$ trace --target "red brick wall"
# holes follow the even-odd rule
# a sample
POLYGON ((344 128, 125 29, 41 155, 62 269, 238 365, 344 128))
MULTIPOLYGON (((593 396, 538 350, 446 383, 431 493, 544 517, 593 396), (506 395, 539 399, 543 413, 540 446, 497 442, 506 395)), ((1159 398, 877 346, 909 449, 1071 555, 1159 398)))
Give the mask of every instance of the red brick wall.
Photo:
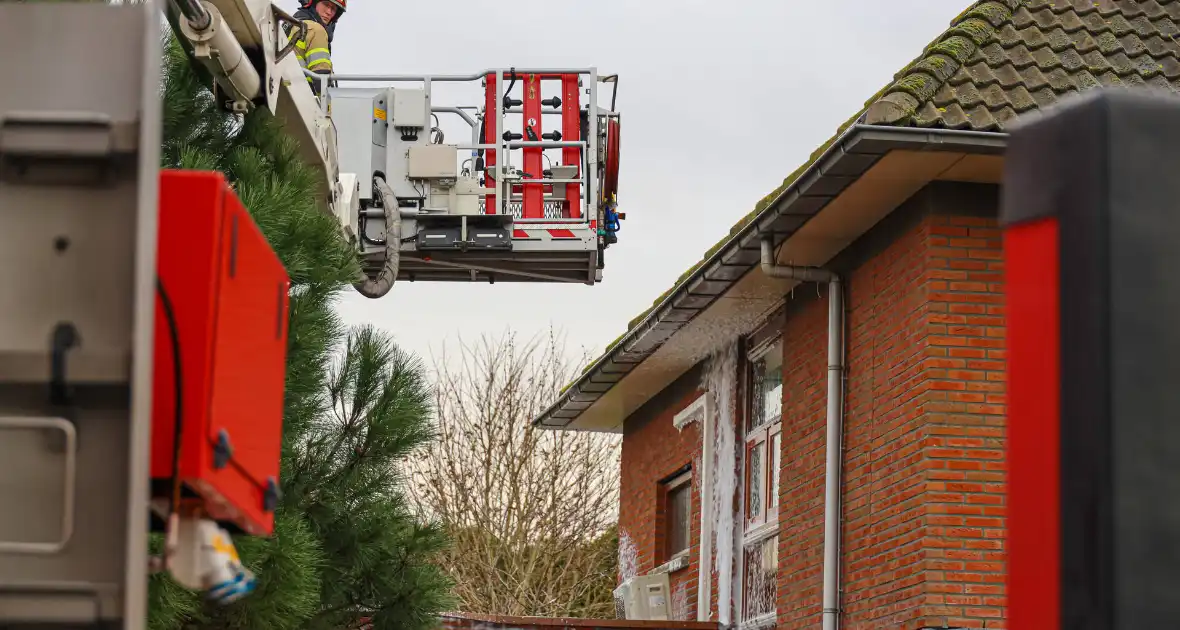
POLYGON ((1006 600, 1004 588, 1006 512, 1005 463, 1006 387, 1002 257, 1000 232, 994 218, 937 215, 930 220, 929 297, 929 334, 924 366, 929 385, 925 403, 927 488, 927 535, 938 544, 927 547, 930 585, 923 614, 938 622, 945 620, 950 626, 1004 628, 1006 600))
POLYGON ((670 574, 669 612, 671 617, 687 621, 696 619, 700 529, 699 465, 700 455, 700 423, 691 423, 679 431, 672 424, 673 416, 691 403, 701 394, 696 387, 699 377, 692 373, 680 380, 681 386, 672 386, 660 397, 628 419, 625 423, 621 457, 621 485, 619 523, 622 546, 625 534, 635 546, 638 556, 637 570, 641 575, 668 561, 664 554, 662 481, 689 464, 693 467, 692 490, 691 544, 688 567, 670 574))
MULTIPOLYGON (((1004 349, 1003 274, 994 187, 938 184, 923 191, 832 262, 846 279, 848 368, 845 407, 842 567, 844 629, 1005 628, 1004 349)), ((811 289, 795 291, 784 320, 784 414, 779 518, 778 629, 816 628, 821 614, 825 444, 827 287, 819 298, 811 289)), ((676 432, 670 419, 698 395, 682 383, 669 388, 625 423, 620 524, 638 546, 640 572, 657 566, 657 482, 690 461, 699 460, 698 425, 676 432)), ((694 469, 693 566, 672 576, 672 585, 688 584, 688 609, 695 615, 700 506, 694 469)))
MULTIPOLYGON (((971 201, 972 211, 960 214, 955 206, 964 191, 952 188, 928 190, 912 202, 910 210, 877 230, 847 278, 847 377, 842 568, 844 628, 851 630, 887 628, 1004 627, 1004 495, 1003 476, 1004 390, 1002 284, 999 237, 989 196, 971 201)), ((780 497, 779 628, 813 628, 821 610, 825 420, 825 356, 827 293, 822 299, 796 300, 784 326, 784 447, 780 497)))

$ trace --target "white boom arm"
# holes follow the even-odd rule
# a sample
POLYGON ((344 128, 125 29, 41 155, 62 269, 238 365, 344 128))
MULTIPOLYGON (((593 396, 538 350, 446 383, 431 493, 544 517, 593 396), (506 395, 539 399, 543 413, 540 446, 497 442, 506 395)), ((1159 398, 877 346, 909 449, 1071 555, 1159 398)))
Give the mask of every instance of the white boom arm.
POLYGON ((169 17, 177 36, 189 46, 192 55, 212 77, 214 93, 230 111, 244 112, 259 106, 265 107, 280 120, 286 132, 299 146, 304 160, 312 166, 319 179, 319 199, 322 210, 334 216, 340 216, 339 202, 342 195, 339 172, 335 131, 328 113, 313 93, 293 52, 295 43, 284 32, 284 24, 296 30, 303 28, 301 22, 267 0, 169 0, 169 17))

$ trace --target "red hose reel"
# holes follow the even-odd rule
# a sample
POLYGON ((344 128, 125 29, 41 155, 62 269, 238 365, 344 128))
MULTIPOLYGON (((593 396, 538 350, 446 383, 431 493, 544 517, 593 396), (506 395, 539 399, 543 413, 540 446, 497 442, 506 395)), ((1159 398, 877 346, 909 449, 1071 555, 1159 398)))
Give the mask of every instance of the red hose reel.
POLYGON ((619 179, 620 151, 620 123, 618 118, 612 118, 607 121, 606 134, 606 141, 604 149, 604 173, 602 177, 602 202, 607 203, 613 202, 617 196, 619 179))

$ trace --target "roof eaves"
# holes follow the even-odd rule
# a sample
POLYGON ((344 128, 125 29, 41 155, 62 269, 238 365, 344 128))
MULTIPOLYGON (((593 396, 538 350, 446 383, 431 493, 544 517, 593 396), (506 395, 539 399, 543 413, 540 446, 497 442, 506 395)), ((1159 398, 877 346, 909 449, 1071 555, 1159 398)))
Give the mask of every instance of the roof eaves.
POLYGON ((617 383, 710 305, 759 262, 760 241, 769 234, 777 247, 887 153, 896 149, 923 150, 969 150, 974 153, 1003 153, 1007 135, 1002 133, 853 124, 832 142, 826 150, 776 195, 742 227, 716 246, 706 260, 680 281, 645 315, 584 370, 580 378, 564 390, 559 399, 533 421, 534 426, 561 428, 567 426, 617 383))

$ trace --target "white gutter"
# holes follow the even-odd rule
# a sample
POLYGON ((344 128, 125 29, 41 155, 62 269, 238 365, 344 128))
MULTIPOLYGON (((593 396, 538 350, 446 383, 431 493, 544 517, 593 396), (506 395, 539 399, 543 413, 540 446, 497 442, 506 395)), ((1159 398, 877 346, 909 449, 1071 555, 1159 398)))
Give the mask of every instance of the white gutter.
POLYGON ((810 267, 781 266, 776 264, 773 243, 769 238, 761 241, 761 271, 769 277, 827 283, 829 287, 827 397, 826 425, 827 429, 826 454, 822 612, 822 630, 838 630, 840 626, 840 568, 841 498, 844 346, 843 323, 843 283, 838 275, 828 270, 810 267))

